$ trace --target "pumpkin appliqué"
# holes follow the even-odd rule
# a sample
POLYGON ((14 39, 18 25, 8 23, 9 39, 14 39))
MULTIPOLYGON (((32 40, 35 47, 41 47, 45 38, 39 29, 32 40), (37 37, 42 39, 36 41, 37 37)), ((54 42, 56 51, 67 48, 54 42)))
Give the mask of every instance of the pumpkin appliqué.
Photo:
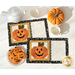
POLYGON ((13 38, 17 41, 26 40, 28 36, 28 30, 24 28, 25 29, 21 29, 21 26, 19 26, 19 29, 14 30, 13 33, 13 38))
POLYGON ((25 53, 21 50, 22 49, 18 47, 14 47, 16 48, 14 49, 9 50, 8 57, 9 61, 14 64, 16 64, 20 63, 23 58, 24 60, 26 56, 25 53))
POLYGON ((58 25, 61 23, 62 23, 62 22, 64 19, 64 15, 63 11, 62 11, 58 8, 56 9, 55 8, 51 9, 48 13, 48 21, 50 21, 54 26, 55 24, 58 25))
POLYGON ((31 55, 36 59, 44 59, 48 54, 48 50, 44 45, 43 47, 44 43, 42 46, 42 43, 38 43, 38 46, 33 47, 31 50, 31 55))

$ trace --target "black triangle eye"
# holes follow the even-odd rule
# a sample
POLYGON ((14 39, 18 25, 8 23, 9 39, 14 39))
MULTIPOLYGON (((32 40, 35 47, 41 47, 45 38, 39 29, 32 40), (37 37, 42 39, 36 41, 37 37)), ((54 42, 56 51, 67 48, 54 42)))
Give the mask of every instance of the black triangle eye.
POLYGON ((19 32, 20 31, 16 32, 19 33, 19 32))
POLYGON ((38 47, 37 50, 38 52, 38 47))
POLYGON ((22 33, 24 32, 22 31, 21 31, 22 33))
POLYGON ((42 47, 41 50, 42 52, 42 47))

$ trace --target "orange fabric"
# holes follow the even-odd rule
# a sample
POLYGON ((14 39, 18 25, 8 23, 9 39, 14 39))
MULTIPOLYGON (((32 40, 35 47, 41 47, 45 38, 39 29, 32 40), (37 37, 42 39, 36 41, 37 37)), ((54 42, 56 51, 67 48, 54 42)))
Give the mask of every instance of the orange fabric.
POLYGON ((40 46, 36 46, 31 49, 31 54, 34 58, 39 59, 43 59, 48 55, 48 51, 46 47, 42 46, 44 47, 40 46))
POLYGON ((13 31, 13 38, 17 41, 26 40, 28 36, 28 30, 24 28, 25 29, 17 29, 13 31))

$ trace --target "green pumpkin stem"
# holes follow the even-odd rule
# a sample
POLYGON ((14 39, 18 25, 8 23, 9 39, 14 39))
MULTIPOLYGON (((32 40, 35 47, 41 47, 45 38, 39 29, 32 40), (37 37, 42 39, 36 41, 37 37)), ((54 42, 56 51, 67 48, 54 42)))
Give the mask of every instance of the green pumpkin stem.
POLYGON ((18 29, 23 29, 24 27, 24 25, 20 25, 19 24, 18 29))
POLYGON ((44 42, 43 43, 42 41, 41 46, 44 46, 44 42))
POLYGON ((59 13, 59 12, 55 14, 54 17, 58 17, 59 13))
POLYGON ((44 46, 44 42, 40 43, 42 42, 38 42, 38 46, 44 46))
POLYGON ((24 27, 24 25, 21 25, 21 29, 25 28, 24 27))

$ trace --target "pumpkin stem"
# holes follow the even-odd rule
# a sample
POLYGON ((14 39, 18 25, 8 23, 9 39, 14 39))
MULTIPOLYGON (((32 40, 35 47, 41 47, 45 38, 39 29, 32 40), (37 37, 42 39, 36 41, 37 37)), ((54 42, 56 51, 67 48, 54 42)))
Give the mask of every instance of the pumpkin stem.
POLYGON ((41 42, 38 42, 38 46, 41 46, 41 42))
POLYGON ((59 12, 55 14, 54 17, 58 17, 59 12))
POLYGON ((18 29, 21 29, 21 25, 20 26, 19 24, 18 29))

